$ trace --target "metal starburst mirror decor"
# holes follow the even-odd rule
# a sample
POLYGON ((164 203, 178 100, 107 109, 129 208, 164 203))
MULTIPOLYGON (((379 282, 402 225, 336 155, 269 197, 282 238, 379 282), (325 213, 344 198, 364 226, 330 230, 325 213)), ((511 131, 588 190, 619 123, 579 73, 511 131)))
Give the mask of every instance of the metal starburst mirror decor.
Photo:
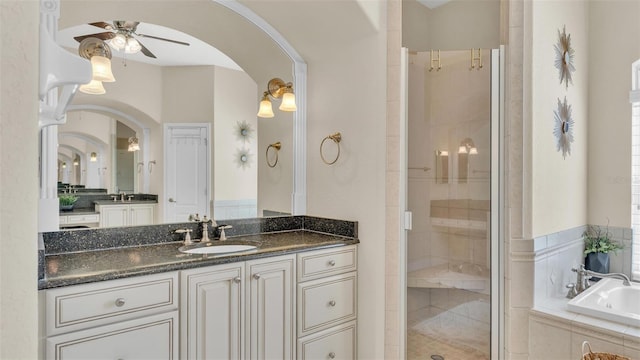
POLYGON ((576 70, 573 64, 574 62, 575 52, 571 45, 571 35, 566 33, 564 25, 561 33, 558 29, 558 43, 554 45, 555 53, 555 66, 558 70, 560 83, 564 83, 566 88, 568 88, 569 83, 572 83, 572 73, 576 70))
POLYGON ((557 110, 554 110, 554 120, 555 124, 554 129, 554 135, 556 138, 557 151, 562 151, 563 156, 566 160, 566 156, 571 154, 571 144, 574 140, 573 133, 574 121, 572 118, 572 110, 571 105, 568 104, 565 96, 564 101, 557 99, 557 110))

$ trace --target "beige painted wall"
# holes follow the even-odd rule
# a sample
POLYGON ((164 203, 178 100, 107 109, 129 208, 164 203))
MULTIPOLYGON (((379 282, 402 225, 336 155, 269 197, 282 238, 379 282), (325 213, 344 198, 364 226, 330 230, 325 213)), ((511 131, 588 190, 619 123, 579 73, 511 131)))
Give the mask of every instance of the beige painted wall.
POLYGON ((637 18, 640 13, 640 1, 591 1, 589 21, 589 77, 590 81, 589 94, 589 144, 588 155, 589 161, 588 180, 588 223, 605 225, 608 218, 612 226, 631 227, 631 109, 629 101, 629 92, 631 88, 631 64, 640 58, 640 25, 637 18))
POLYGON ((256 107, 257 84, 244 72, 217 67, 215 71, 214 102, 214 122, 213 131, 215 148, 214 161, 214 200, 234 200, 257 199, 258 185, 258 161, 265 161, 258 150, 256 107), (246 141, 238 135, 238 124, 244 121, 251 126, 252 131, 246 141), (236 157, 244 150, 249 156, 249 160, 243 168, 236 157))
POLYGON ((0 325, 0 359, 35 359, 38 354, 37 333, 38 329, 37 284, 37 258, 38 150, 37 122, 38 118, 37 92, 38 76, 38 46, 39 2, 0 0, 0 162, 1 166, 0 177, 0 325))
POLYGON ((403 1, 403 46, 416 51, 433 49, 450 50, 458 50, 476 48, 489 49, 498 47, 500 43, 500 0, 492 0, 475 1, 469 0, 454 0, 434 9, 430 9, 414 0, 403 1))
POLYGON ((532 115, 532 236, 544 235, 583 225, 587 222, 587 198, 588 88, 589 84, 588 59, 589 52, 588 25, 588 4, 584 1, 537 1, 532 3, 532 75, 531 103, 532 115), (553 134, 554 126, 554 112, 557 108, 558 99, 563 101, 565 97, 572 108, 572 116, 575 122, 573 132, 575 141, 571 145, 571 154, 565 158, 556 149, 556 140, 553 134), (575 71, 572 84, 567 88, 559 82, 558 72, 554 65, 555 54, 553 45, 558 42, 558 32, 566 25, 566 33, 571 35, 571 44, 575 51, 575 71))

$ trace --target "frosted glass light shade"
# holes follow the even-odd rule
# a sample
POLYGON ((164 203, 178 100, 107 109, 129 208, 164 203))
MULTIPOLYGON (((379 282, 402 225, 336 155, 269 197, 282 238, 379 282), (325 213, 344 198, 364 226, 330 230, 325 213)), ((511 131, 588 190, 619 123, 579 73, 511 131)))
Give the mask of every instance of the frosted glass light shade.
POLYGON ((97 154, 94 152, 93 151, 90 155, 90 161, 92 162, 96 162, 97 160, 97 154))
POLYGON ((471 147, 469 151, 469 154, 475 155, 478 154, 478 151, 476 147, 471 147))
POLYGON ((87 94, 98 95, 107 93, 101 81, 93 80, 87 84, 81 85, 79 88, 80 91, 87 94))
POLYGON ((279 108, 282 111, 296 111, 297 107, 295 103, 295 96, 293 92, 285 92, 282 96, 282 100, 281 104, 279 108))
POLYGON ((131 37, 126 40, 126 44, 124 48, 125 49, 125 53, 131 54, 139 52, 141 50, 141 46, 139 42, 135 39, 131 37))
POLYGON ((109 41, 109 44, 117 50, 119 51, 123 49, 126 45, 127 41, 126 35, 119 33, 113 38, 109 41))
POLYGON ((112 72, 111 67, 111 62, 109 58, 103 56, 95 55, 91 57, 91 61, 93 73, 92 79, 95 80, 105 82, 116 82, 112 72))
POLYGON ((267 118, 272 118, 275 116, 274 115, 271 102, 269 99, 263 98, 263 100, 261 100, 259 108, 259 112, 257 114, 258 117, 267 118))
POLYGON ((458 152, 459 154, 463 154, 467 153, 467 149, 466 145, 460 145, 459 148, 458 152))

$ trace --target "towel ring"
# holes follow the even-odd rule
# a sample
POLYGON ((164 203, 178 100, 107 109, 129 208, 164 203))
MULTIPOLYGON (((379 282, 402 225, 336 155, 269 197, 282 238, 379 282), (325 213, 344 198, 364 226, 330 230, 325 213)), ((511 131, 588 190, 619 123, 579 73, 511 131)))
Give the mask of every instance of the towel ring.
POLYGON ((320 145, 320 155, 322 160, 325 164, 330 165, 334 164, 338 159, 340 155, 340 149, 341 135, 340 131, 335 133, 328 136, 323 139, 320 145), (331 139, 337 146, 338 151, 337 152, 335 159, 332 161, 327 161, 324 156, 323 152, 323 148, 325 141, 331 139))
POLYGON ((278 155, 279 151, 281 148, 281 143, 279 142, 275 142, 277 143, 269 144, 266 150, 266 158, 267 164, 270 168, 274 168, 277 165, 278 161, 278 155), (272 165, 269 160, 269 149, 274 148, 276 152, 275 153, 275 160, 272 165))

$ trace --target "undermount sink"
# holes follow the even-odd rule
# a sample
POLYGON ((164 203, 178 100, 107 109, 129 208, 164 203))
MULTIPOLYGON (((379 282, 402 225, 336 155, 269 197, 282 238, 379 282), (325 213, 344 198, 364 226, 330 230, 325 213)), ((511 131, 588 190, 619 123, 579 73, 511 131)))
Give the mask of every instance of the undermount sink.
POLYGON ((227 244, 219 245, 207 244, 206 246, 188 247, 184 246, 179 248, 180 252, 191 254, 222 254, 242 252, 253 250, 257 248, 257 247, 253 245, 233 244, 227 244))

